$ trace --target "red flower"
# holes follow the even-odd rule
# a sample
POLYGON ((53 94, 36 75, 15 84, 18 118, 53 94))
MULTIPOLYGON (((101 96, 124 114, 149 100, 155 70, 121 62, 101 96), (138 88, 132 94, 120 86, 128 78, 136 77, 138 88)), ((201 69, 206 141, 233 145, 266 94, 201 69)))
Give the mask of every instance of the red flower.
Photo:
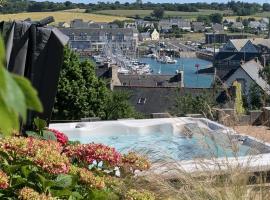
POLYGON ((121 160, 121 154, 115 150, 116 149, 102 144, 97 144, 91 143, 93 144, 81 144, 77 145, 69 146, 65 149, 65 152, 68 157, 72 159, 76 159, 87 164, 91 164, 95 161, 98 162, 102 161, 107 164, 111 166, 115 166, 119 164, 121 160))
POLYGON ((63 145, 66 145, 68 141, 68 138, 64 133, 54 129, 49 129, 47 130, 53 132, 57 139, 57 141, 63 145))

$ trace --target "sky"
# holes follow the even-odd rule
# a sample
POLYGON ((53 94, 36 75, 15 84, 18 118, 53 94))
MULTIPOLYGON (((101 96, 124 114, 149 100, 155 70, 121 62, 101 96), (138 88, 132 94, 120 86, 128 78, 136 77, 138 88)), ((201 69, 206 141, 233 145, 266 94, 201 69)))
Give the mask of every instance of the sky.
MULTIPOLYGON (((147 1, 158 3, 186 3, 203 2, 208 2, 206 3, 215 2, 227 2, 230 0, 143 0, 143 2, 149 2, 147 1)), ((115 2, 116 0, 68 0, 77 3, 96 3, 100 1, 101 2, 115 2)), ((266 3, 270 3, 270 0, 240 0, 240 1, 245 2, 249 2, 266 3)), ((135 0, 117 0, 119 1, 122 3, 127 2, 135 2, 135 0)), ((59 2, 64 2, 67 0, 52 0, 50 1, 59 2)), ((41 1, 43 0, 38 0, 41 1)), ((239 0, 234 0, 237 1, 239 0)))

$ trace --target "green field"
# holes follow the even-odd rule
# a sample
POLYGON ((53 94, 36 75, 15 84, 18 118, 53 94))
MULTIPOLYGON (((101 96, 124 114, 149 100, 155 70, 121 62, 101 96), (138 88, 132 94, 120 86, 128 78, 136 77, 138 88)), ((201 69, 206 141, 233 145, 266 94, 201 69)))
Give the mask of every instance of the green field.
POLYGON ((83 13, 83 11, 78 9, 74 10, 59 11, 53 12, 34 12, 11 14, 0 14, 0 19, 5 21, 14 20, 23 20, 27 18, 31 18, 33 20, 39 20, 49 16, 53 16, 55 20, 55 23, 60 22, 69 22, 74 19, 82 19, 85 21, 89 21, 91 20, 97 22, 111 22, 115 20, 123 20, 127 19, 127 18, 119 16, 115 16, 107 15, 106 16, 98 14, 83 13))
MULTIPOLYGON (((141 17, 149 16, 152 12, 154 10, 101 10, 103 11, 99 11, 93 12, 96 14, 111 15, 125 17, 133 17, 137 15, 138 15, 141 17)), ((210 10, 201 10, 198 12, 189 12, 171 11, 165 11, 165 17, 176 17, 191 18, 195 18, 199 15, 209 15, 213 13, 222 13, 220 14, 231 12, 229 11, 210 10)))

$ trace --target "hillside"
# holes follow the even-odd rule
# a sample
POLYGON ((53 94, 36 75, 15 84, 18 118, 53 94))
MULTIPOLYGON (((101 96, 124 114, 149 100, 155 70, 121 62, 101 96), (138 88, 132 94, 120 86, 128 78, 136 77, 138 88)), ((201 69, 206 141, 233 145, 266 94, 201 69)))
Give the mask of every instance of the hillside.
POLYGON ((115 20, 123 20, 127 19, 125 17, 117 16, 106 15, 106 16, 98 14, 82 13, 83 12, 73 11, 57 11, 55 12, 30 12, 26 13, 8 14, 2 14, 0 15, 0 19, 5 21, 14 20, 23 20, 27 18, 31 18, 33 20, 39 20, 48 16, 52 16, 55 18, 55 22, 64 22, 62 21, 68 22, 74 19, 79 18, 84 20, 87 21, 91 20, 97 22, 111 22, 115 20))
MULTIPOLYGON (((94 12, 95 14, 112 15, 124 17, 134 17, 137 15, 139 15, 141 17, 149 16, 152 12, 154 10, 101 10, 103 11, 98 11, 94 12)), ((230 12, 232 11, 228 11, 210 10, 201 10, 198 12, 191 12, 173 11, 165 11, 164 17, 176 17, 191 18, 195 18, 199 15, 209 15, 213 13, 221 13, 221 14, 230 12)))

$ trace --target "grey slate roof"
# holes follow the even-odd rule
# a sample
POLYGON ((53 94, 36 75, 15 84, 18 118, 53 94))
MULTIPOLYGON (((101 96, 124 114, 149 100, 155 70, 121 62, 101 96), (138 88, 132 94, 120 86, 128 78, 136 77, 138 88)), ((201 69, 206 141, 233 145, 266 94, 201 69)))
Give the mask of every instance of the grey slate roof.
POLYGON ((134 106, 137 111, 147 114, 156 113, 162 113, 167 112, 174 111, 175 103, 176 103, 176 99, 178 96, 182 96, 186 94, 197 95, 204 93, 209 93, 210 96, 213 90, 211 89, 188 88, 176 88, 170 87, 172 88, 160 87, 149 87, 121 86, 114 86, 114 90, 118 90, 125 91, 131 94, 130 103, 134 106), (144 104, 141 104, 138 102, 140 98, 144 98, 146 99, 144 104))
POLYGON ((160 86, 163 87, 180 87, 180 81, 178 80, 176 74, 175 76, 171 75, 152 75, 154 74, 148 75, 129 75, 131 74, 126 75, 122 74, 118 74, 118 77, 122 85, 131 86, 135 86, 154 87, 160 86))
POLYGON ((255 61, 256 60, 252 60, 250 61, 245 63, 241 65, 241 67, 249 76, 254 82, 258 84, 261 88, 262 89, 269 94, 270 94, 269 86, 266 81, 259 76, 259 72, 263 67, 260 63, 255 61))
POLYGON ((239 51, 246 45, 249 40, 250 39, 233 39, 231 40, 230 40, 232 44, 233 44, 237 51, 239 51))
POLYGON ((117 34, 119 33, 132 36, 134 33, 138 33, 139 32, 135 29, 127 28, 118 28, 114 29, 108 28, 101 29, 91 28, 62 28, 64 29, 60 29, 63 33, 67 35, 73 35, 71 34, 78 35, 78 36, 82 34, 91 35, 105 35, 106 33, 111 34, 117 34))

